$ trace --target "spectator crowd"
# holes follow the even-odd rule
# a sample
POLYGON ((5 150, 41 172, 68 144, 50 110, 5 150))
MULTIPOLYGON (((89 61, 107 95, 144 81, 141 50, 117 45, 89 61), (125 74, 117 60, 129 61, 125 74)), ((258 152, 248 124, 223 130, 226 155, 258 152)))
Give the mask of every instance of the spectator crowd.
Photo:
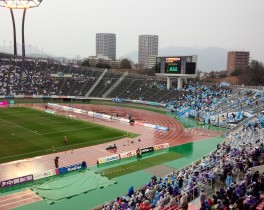
MULTIPOLYGON (((188 209, 188 203, 194 200, 199 200, 199 206, 201 210, 212 209, 226 210, 231 209, 254 209, 261 208, 264 191, 264 175, 257 170, 253 171, 251 168, 263 164, 264 142, 264 114, 261 112, 264 100, 264 93, 260 91, 244 90, 233 90, 228 84, 224 83, 219 86, 213 85, 204 85, 197 83, 185 84, 178 96, 167 101, 167 109, 172 111, 181 116, 190 117, 197 119, 207 124, 211 121, 211 116, 221 114, 225 112, 233 112, 234 122, 238 123, 245 118, 239 114, 246 110, 252 116, 244 123, 228 132, 224 144, 218 145, 215 151, 204 157, 199 161, 184 168, 176 172, 174 171, 166 176, 161 178, 154 175, 145 186, 138 190, 134 190, 133 186, 129 187, 128 194, 118 197, 113 201, 103 205, 102 209, 106 210, 119 209, 124 210, 128 209, 135 210, 160 209, 188 209), (209 188, 213 189, 214 193, 208 193, 209 188)), ((7 64, 6 58, 0 59, 0 95, 4 96, 17 95, 60 95, 63 93, 71 93, 75 95, 80 95, 82 87, 90 79, 92 84, 97 80, 94 77, 77 70, 74 73, 64 69, 63 72, 71 75, 71 79, 66 80, 56 77, 51 76, 54 72, 54 68, 45 61, 34 62, 30 60, 26 61, 22 72, 20 66, 7 64), (42 65, 46 66, 46 71, 40 71, 42 65), (80 89, 70 90, 79 84, 80 89)), ((155 81, 150 85, 162 90, 165 89, 164 82, 155 81)))

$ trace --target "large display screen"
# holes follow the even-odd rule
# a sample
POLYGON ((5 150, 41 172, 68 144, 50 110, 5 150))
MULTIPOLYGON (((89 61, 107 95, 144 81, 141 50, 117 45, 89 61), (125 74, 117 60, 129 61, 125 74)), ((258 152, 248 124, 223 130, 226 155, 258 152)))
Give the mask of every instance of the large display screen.
POLYGON ((186 72, 184 73, 189 74, 195 74, 196 64, 195 62, 187 62, 186 65, 186 72))
POLYGON ((179 57, 169 57, 165 59, 165 73, 176 74, 180 74, 181 72, 181 58, 179 57))
POLYGON ((196 62, 197 58, 190 56, 172 56, 168 57, 162 56, 156 58, 155 72, 158 74, 175 74, 175 76, 178 74, 182 74, 186 75, 187 74, 191 75, 193 74, 194 76, 196 69, 196 62))

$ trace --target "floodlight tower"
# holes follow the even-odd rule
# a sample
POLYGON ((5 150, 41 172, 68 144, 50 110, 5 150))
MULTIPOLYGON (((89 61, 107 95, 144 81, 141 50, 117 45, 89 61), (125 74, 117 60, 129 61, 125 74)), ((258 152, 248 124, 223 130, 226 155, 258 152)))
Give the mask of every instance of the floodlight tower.
POLYGON ((14 47, 14 55, 17 55, 17 49, 16 36, 16 32, 15 19, 13 13, 13 9, 23 9, 24 11, 23 10, 22 28, 22 56, 24 59, 25 55, 25 43, 24 28, 25 20, 26 10, 30 8, 38 7, 42 1, 43 0, 0 0, 0 7, 10 8, 10 11, 12 19, 13 29, 14 47))

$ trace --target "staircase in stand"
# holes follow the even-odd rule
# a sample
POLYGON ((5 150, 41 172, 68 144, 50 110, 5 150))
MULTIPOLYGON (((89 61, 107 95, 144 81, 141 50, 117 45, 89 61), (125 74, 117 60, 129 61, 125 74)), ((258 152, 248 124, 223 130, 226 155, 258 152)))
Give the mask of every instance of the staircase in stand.
POLYGON ((125 77, 126 76, 128 75, 128 72, 125 72, 114 85, 113 85, 104 93, 102 97, 105 98, 120 84, 125 77))
POLYGON ((106 73, 107 71, 107 70, 106 68, 97 80, 85 95, 85 97, 89 97, 89 96, 98 84, 106 73))

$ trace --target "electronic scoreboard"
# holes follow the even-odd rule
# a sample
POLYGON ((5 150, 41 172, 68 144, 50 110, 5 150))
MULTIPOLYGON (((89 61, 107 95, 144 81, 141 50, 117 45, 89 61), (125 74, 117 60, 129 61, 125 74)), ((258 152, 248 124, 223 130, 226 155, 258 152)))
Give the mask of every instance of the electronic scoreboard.
POLYGON ((155 70, 156 74, 160 74, 167 75, 165 74, 176 75, 194 75, 196 74, 196 70, 197 56, 160 56, 156 58, 156 65, 155 70))

